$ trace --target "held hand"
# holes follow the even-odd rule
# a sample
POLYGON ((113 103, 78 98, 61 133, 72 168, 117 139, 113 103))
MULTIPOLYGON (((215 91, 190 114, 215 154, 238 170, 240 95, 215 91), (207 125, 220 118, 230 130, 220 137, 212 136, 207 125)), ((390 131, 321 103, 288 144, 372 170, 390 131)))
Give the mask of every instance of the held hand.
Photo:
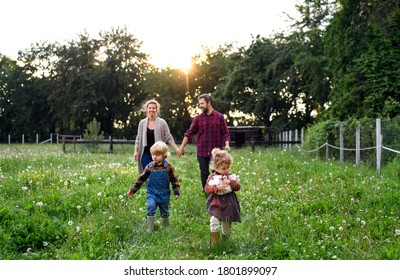
POLYGON ((175 200, 179 199, 180 196, 179 195, 175 195, 175 200))
POLYGON ((176 152, 177 152, 178 156, 180 157, 184 155, 184 150, 181 146, 180 148, 178 148, 176 152))
POLYGON ((134 154, 134 160, 137 161, 138 161, 138 154, 136 151, 134 154))

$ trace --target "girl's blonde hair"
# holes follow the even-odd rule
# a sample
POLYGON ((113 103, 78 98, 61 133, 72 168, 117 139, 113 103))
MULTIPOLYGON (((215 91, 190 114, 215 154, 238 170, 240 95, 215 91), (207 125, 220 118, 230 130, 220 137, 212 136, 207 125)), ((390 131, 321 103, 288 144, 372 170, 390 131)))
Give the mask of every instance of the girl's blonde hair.
POLYGON ((211 168, 214 169, 218 168, 218 167, 224 163, 231 165, 233 162, 233 160, 231 156, 227 151, 219 149, 220 148, 214 148, 211 153, 212 155, 210 163, 211 168))
POLYGON ((156 106, 157 117, 158 116, 160 116, 160 106, 159 102, 158 102, 154 99, 150 99, 152 100, 149 100, 142 105, 141 112, 146 113, 147 113, 148 106, 151 104, 157 105, 156 106))
POLYGON ((168 147, 163 141, 157 141, 156 143, 151 146, 150 151, 151 154, 154 154, 163 156, 164 159, 168 157, 170 154, 168 147))

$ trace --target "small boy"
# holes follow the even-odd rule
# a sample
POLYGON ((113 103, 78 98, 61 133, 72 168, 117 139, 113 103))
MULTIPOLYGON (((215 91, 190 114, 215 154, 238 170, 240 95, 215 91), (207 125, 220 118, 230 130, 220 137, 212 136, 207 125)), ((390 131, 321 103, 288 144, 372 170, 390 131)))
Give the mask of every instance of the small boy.
POLYGON ((159 209, 163 227, 167 227, 169 224, 169 219, 170 213, 169 209, 170 201, 170 190, 169 185, 171 182, 175 199, 178 199, 180 195, 180 187, 178 179, 173 166, 166 160, 170 153, 166 144, 162 141, 158 141, 149 149, 153 160, 146 167, 143 173, 137 179, 134 185, 130 189, 127 194, 128 198, 132 197, 147 180, 147 190, 146 194, 147 206, 147 231, 152 232, 154 229, 155 217, 157 206, 159 209))

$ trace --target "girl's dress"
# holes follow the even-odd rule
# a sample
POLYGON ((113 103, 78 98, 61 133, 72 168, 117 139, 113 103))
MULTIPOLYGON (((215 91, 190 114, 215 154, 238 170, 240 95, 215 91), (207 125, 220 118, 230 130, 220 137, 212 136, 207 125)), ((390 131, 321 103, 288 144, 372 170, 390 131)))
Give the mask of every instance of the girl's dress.
POLYGON ((240 205, 235 192, 240 190, 240 184, 235 175, 231 174, 228 177, 231 181, 230 187, 224 192, 218 192, 217 188, 216 186, 220 184, 220 182, 223 178, 221 174, 214 172, 208 177, 205 189, 206 195, 207 193, 206 209, 209 214, 218 218, 224 222, 241 222, 240 211, 240 205), (228 190, 231 189, 231 192, 228 190))

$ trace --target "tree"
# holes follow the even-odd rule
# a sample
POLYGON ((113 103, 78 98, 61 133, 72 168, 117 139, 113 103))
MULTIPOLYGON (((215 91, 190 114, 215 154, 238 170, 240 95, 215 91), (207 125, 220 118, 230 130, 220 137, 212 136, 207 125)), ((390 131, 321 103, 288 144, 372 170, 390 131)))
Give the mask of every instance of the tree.
POLYGON ((329 67, 332 72, 333 91, 331 97, 330 116, 342 120, 352 117, 358 118, 367 117, 373 118, 381 116, 393 117, 400 114, 400 104, 393 104, 392 100, 400 100, 400 82, 398 78, 400 73, 400 53, 399 49, 400 37, 400 14, 398 1, 351 0, 343 1, 341 9, 335 14, 329 26, 325 37, 326 53, 329 58, 329 67))

